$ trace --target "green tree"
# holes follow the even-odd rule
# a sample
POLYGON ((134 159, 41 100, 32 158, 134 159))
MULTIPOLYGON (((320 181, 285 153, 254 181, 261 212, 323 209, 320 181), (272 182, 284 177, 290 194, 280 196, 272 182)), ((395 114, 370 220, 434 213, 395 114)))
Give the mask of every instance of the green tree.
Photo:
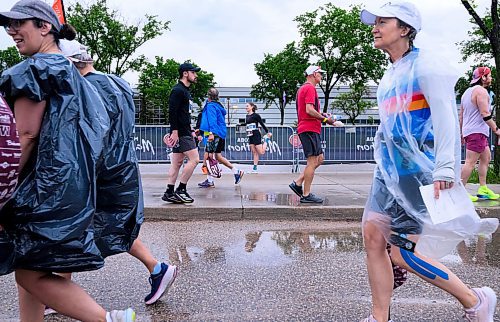
MULTIPOLYGON (((491 6, 483 18, 479 16, 473 6, 474 1, 460 0, 472 18, 471 21, 477 25, 469 33, 469 39, 461 43, 462 47, 462 52, 464 60, 472 56, 478 64, 483 61, 487 61, 493 59, 497 71, 500 66, 500 5, 498 0, 491 0, 491 6)), ((493 83, 493 89, 496 98, 495 109, 497 126, 500 126, 500 100, 500 73, 497 72, 493 83)), ((500 173, 500 149, 495 149, 494 162, 494 169, 496 173, 500 173)))
POLYGON ((95 60, 94 66, 98 70, 107 73, 112 73, 120 76, 130 70, 139 71, 141 67, 147 61, 144 55, 134 56, 136 50, 146 42, 159 36, 169 29, 169 21, 164 22, 159 20, 156 16, 146 15, 144 23, 140 22, 134 25, 127 25, 120 16, 118 11, 109 8, 106 0, 97 0, 97 2, 86 7, 78 3, 69 7, 67 13, 67 21, 74 26, 78 32, 76 39, 88 47, 90 53, 95 60))
POLYGON ((302 39, 300 45, 304 52, 315 59, 317 64, 327 73, 320 86, 325 96, 323 111, 327 111, 330 93, 335 86, 344 83, 352 83, 372 80, 376 82, 382 77, 387 62, 382 51, 373 48, 373 38, 370 27, 360 23, 360 8, 356 6, 351 7, 351 10, 346 10, 329 3, 314 11, 306 13, 295 18, 298 25, 299 33, 302 39))
POLYGON ((23 60, 22 56, 19 53, 16 47, 15 46, 11 46, 4 50, 0 50, 0 72, 15 65, 23 60))
POLYGON ((304 80, 304 71, 307 67, 307 59, 296 47, 294 42, 286 45, 284 50, 275 55, 266 54, 264 60, 260 63, 255 64, 255 70, 260 80, 260 82, 252 86, 251 96, 255 98, 264 101, 266 109, 273 103, 277 105, 280 111, 281 120, 280 124, 284 125, 284 114, 285 108, 290 102, 294 101, 299 86, 304 80))
POLYGON ((339 110, 347 115, 351 124, 355 125, 356 118, 360 115, 367 109, 374 105, 374 103, 369 101, 364 98, 370 94, 368 86, 362 82, 358 82, 351 85, 351 91, 346 93, 341 94, 331 103, 332 110, 339 110))
MULTIPOLYGON (((168 59, 164 60, 162 57, 156 56, 156 60, 154 64, 147 61, 141 69, 139 77, 138 89, 141 94, 141 109, 139 112, 139 116, 141 124, 145 124, 150 123, 150 119, 159 108, 162 112, 166 123, 168 123, 168 101, 172 87, 178 82, 179 76, 178 69, 179 63, 172 59, 168 59)), ((198 80, 196 84, 191 85, 190 89, 193 100, 198 106, 202 106, 204 99, 209 88, 215 86, 214 75, 202 70, 198 73, 198 80)))

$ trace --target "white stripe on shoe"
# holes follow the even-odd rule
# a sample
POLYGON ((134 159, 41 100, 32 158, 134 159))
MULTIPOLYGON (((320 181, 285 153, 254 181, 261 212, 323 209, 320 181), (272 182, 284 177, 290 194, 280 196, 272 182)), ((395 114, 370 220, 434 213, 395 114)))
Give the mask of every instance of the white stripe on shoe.
POLYGON ((153 304, 166 294, 168 290, 171 286, 175 280, 178 272, 178 268, 174 265, 169 265, 169 266, 160 283, 160 285, 157 291, 151 299, 145 302, 146 305, 150 305, 153 304))

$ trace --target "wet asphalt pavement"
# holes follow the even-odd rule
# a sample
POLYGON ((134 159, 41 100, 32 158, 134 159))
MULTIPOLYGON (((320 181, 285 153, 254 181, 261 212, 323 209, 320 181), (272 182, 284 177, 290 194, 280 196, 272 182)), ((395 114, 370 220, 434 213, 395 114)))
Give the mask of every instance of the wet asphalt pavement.
MULTIPOLYGON (((276 221, 199 221, 187 222, 149 221, 144 224, 140 237, 159 259, 178 265, 180 269, 177 279, 167 295, 154 305, 145 307, 143 298, 149 291, 147 271, 140 262, 125 254, 114 256, 108 259, 104 268, 98 271, 75 274, 74 279, 85 288, 108 310, 133 307, 138 315, 138 321, 359 321, 370 313, 370 297, 359 223, 324 221, 276 221)), ((462 309, 452 297, 411 275, 407 282, 395 291, 392 312, 392 321, 461 321, 462 309)), ((500 233, 496 232, 491 240, 469 241, 455 253, 444 258, 443 262, 472 287, 489 286, 500 294, 500 233)), ((0 321, 18 321, 18 307, 13 274, 0 277, 0 321)), ((52 316, 45 321, 72 321, 60 316, 52 316)), ((500 321, 500 309, 497 305, 495 321, 500 321)))

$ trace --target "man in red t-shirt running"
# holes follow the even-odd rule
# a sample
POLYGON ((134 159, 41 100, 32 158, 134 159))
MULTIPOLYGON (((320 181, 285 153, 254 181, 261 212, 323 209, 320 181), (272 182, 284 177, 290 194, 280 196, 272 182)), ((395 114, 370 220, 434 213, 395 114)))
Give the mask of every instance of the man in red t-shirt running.
POLYGON ((300 203, 322 203, 323 199, 310 193, 311 185, 314 177, 315 171, 324 160, 320 137, 321 127, 322 122, 332 125, 336 122, 332 118, 326 117, 320 112, 320 105, 316 89, 316 85, 320 83, 324 72, 319 66, 309 66, 305 71, 306 82, 299 88, 296 100, 298 119, 298 132, 302 145, 304 153, 307 159, 307 164, 304 170, 296 180, 292 182, 289 186, 300 198, 300 203))

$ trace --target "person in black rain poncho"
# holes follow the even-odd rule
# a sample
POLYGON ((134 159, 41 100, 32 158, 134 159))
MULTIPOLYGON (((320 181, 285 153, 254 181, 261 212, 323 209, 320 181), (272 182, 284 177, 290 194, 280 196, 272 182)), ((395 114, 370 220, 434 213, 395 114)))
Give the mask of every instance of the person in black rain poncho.
POLYGON ((86 47, 75 40, 71 41, 61 40, 60 47, 64 55, 74 63, 81 75, 95 87, 102 99, 110 119, 110 130, 104 146, 103 161, 98 164, 97 173, 97 205, 95 221, 95 233, 97 246, 104 257, 123 252, 128 252, 142 262, 150 273, 151 292, 145 298, 146 304, 154 304, 172 284, 177 274, 176 266, 157 261, 142 240, 136 239, 140 225, 143 221, 143 199, 142 188, 138 164, 133 140, 135 119, 135 108, 132 91, 128 83, 118 76, 99 72, 93 66, 93 60, 86 47))
POLYGON ((0 87, 15 114, 21 145, 20 176, 18 186, 12 199, 5 205, 0 214, 0 225, 4 228, 0 233, 0 275, 14 271, 19 290, 21 321, 42 321, 45 304, 63 314, 78 320, 91 321, 132 321, 136 318, 132 310, 106 312, 78 285, 51 272, 63 273, 101 269, 104 263, 103 257, 95 242, 93 223, 96 205, 96 166, 102 154, 104 138, 108 135, 109 119, 101 99, 93 87, 83 79, 71 62, 62 55, 58 46, 60 39, 74 39, 76 34, 73 28, 65 24, 61 25, 53 9, 42 0, 20 0, 7 12, 0 12, 0 23, 15 42, 20 54, 29 58, 2 73, 0 87))

